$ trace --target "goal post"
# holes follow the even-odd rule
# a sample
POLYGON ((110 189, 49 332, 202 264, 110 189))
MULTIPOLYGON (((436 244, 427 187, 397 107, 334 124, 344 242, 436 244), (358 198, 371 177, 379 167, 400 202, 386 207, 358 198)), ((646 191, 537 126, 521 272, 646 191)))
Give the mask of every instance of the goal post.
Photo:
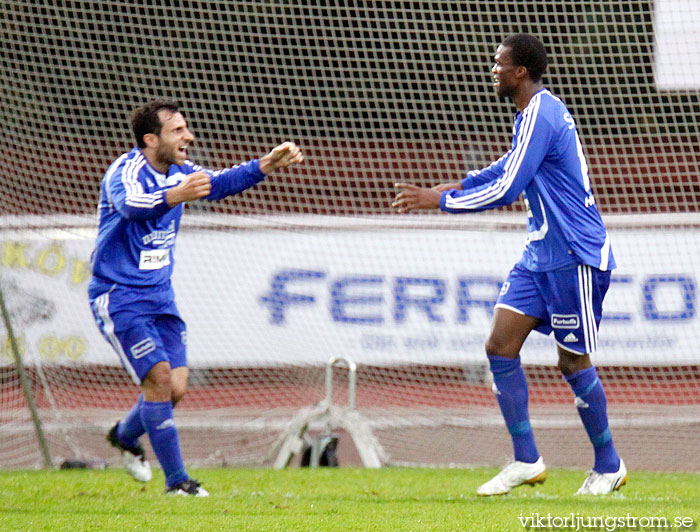
MULTIPOLYGON (((186 462, 203 465, 274 465, 274 448, 296 414, 325 400, 325 362, 336 356, 356 362, 356 409, 382 449, 383 462, 396 465, 499 465, 511 450, 493 394, 483 347, 500 284, 523 250, 526 217, 521 203, 493 212, 460 216, 439 213, 399 216, 390 207, 396 181, 428 185, 460 179, 467 170, 485 167, 509 148, 514 107, 494 95, 490 71, 496 46, 510 33, 525 31, 541 36, 551 55, 545 84, 567 104, 577 122, 597 203, 609 230, 617 263, 605 307, 595 364, 605 384, 615 442, 629 467, 662 470, 696 469, 700 404, 700 327, 698 311, 700 268, 700 81, 694 77, 700 7, 683 0, 403 2, 301 3, 208 0, 148 7, 127 2, 56 3, 10 0, 0 3, 3 101, 0 107, 0 264, 4 297, 30 381, 42 384, 34 389, 37 410, 54 463, 78 455, 87 461, 118 458, 103 439, 110 426, 128 410, 139 393, 94 325, 86 295, 100 181, 110 162, 134 145, 127 123, 130 110, 152 97, 177 99, 196 138, 190 158, 206 167, 221 168, 262 155, 285 139, 301 145, 306 161, 220 203, 197 202, 187 205, 178 237, 174 283, 178 305, 188 326, 189 392, 175 411, 186 462)), ((532 424, 541 450, 552 466, 587 467, 591 453, 569 389, 557 370, 554 340, 533 332, 521 354, 531 393, 532 424)), ((10 330, 0 324, 0 467, 40 467, 43 463, 10 345, 10 330)), ((342 430, 337 448, 341 465, 363 462, 342 430)), ((335 370, 334 404, 346 404, 347 372, 335 370)), ((307 430, 322 433, 325 423, 313 419, 307 430)))

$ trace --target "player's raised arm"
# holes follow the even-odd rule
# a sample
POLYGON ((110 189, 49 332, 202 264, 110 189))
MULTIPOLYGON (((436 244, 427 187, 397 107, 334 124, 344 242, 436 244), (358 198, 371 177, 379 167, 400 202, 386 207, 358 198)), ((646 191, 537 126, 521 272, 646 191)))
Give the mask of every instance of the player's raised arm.
POLYGON ((205 169, 189 161, 184 165, 196 173, 202 171, 211 177, 211 188, 209 193, 200 197, 206 200, 215 201, 237 194, 251 187, 264 180, 267 176, 275 171, 303 162, 304 158, 300 148, 294 142, 286 142, 274 148, 266 155, 259 159, 255 159, 220 170, 205 169))
POLYGON ((260 166, 260 170, 263 174, 267 175, 278 169, 288 167, 303 162, 304 158, 300 148, 294 142, 285 142, 274 148, 266 155, 259 160, 260 166))

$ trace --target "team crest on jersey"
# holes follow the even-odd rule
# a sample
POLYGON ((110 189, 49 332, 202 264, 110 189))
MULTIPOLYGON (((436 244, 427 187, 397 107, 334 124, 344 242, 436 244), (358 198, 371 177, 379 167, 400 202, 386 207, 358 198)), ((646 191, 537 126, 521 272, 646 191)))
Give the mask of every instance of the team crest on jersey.
POLYGON ((152 352, 156 349, 156 345, 154 341, 149 337, 133 345, 130 349, 131 354, 134 359, 139 359, 152 352))
POLYGON ((566 315, 552 314, 551 319, 551 324, 552 328, 561 329, 578 329, 580 325, 579 324, 579 315, 566 315))
POLYGON ((500 290, 500 294, 501 296, 505 295, 508 291, 510 287, 510 283, 509 281, 505 281, 502 285, 500 290))

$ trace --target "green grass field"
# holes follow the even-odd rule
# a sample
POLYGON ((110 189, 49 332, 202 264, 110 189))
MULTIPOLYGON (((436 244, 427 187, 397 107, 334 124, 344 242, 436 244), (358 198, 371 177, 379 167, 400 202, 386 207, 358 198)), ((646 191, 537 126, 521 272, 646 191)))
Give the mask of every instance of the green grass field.
POLYGON ((496 473, 496 469, 419 469, 387 468, 379 470, 317 468, 276 471, 265 469, 203 469, 192 472, 212 494, 210 498, 188 498, 163 495, 163 474, 158 470, 150 483, 143 485, 132 480, 122 470, 14 471, 0 472, 0 531, 49 531, 53 532, 108 531, 495 531, 527 530, 519 519, 539 515, 542 520, 531 524, 530 530, 543 529, 577 530, 572 516, 578 518, 579 530, 661 530, 650 518, 666 518, 667 529, 696 530, 700 520, 700 475, 631 472, 628 484, 619 492, 603 497, 576 497, 572 495, 584 480, 585 471, 551 470, 546 484, 533 488, 524 485, 505 497, 481 498, 475 495, 476 487, 496 473), (624 526, 612 517, 637 518, 636 528, 627 520, 624 526), (585 525, 602 524, 587 519, 608 517, 602 527, 590 528, 585 525))

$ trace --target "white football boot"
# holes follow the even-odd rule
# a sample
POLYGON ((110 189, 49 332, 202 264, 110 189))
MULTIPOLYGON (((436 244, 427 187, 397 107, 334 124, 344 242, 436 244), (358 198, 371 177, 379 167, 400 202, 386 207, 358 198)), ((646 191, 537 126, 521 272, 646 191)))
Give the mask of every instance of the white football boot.
POLYGON ((543 483, 547 477, 547 471, 542 456, 534 463, 528 463, 514 460, 508 464, 493 478, 479 487, 476 493, 480 496, 484 496, 501 495, 509 493, 513 488, 524 484, 528 484, 532 486, 543 483))
POLYGON ((620 465, 618 471, 613 473, 600 473, 593 471, 589 471, 588 476, 581 488, 577 491, 575 495, 596 495, 607 494, 619 489, 622 486, 626 484, 627 478, 627 472, 626 467, 622 459, 620 459, 620 465))
POLYGON ((188 479, 173 486, 166 489, 166 494, 173 495, 204 497, 208 497, 209 493, 203 488, 197 480, 193 479, 188 479))
POLYGON ((140 482, 149 482, 152 478, 152 473, 150 464, 145 458, 145 453, 143 447, 139 444, 135 447, 127 447, 120 443, 117 437, 117 431, 118 423, 116 423, 109 432, 106 439, 110 444, 121 452, 125 469, 136 480, 140 482))

